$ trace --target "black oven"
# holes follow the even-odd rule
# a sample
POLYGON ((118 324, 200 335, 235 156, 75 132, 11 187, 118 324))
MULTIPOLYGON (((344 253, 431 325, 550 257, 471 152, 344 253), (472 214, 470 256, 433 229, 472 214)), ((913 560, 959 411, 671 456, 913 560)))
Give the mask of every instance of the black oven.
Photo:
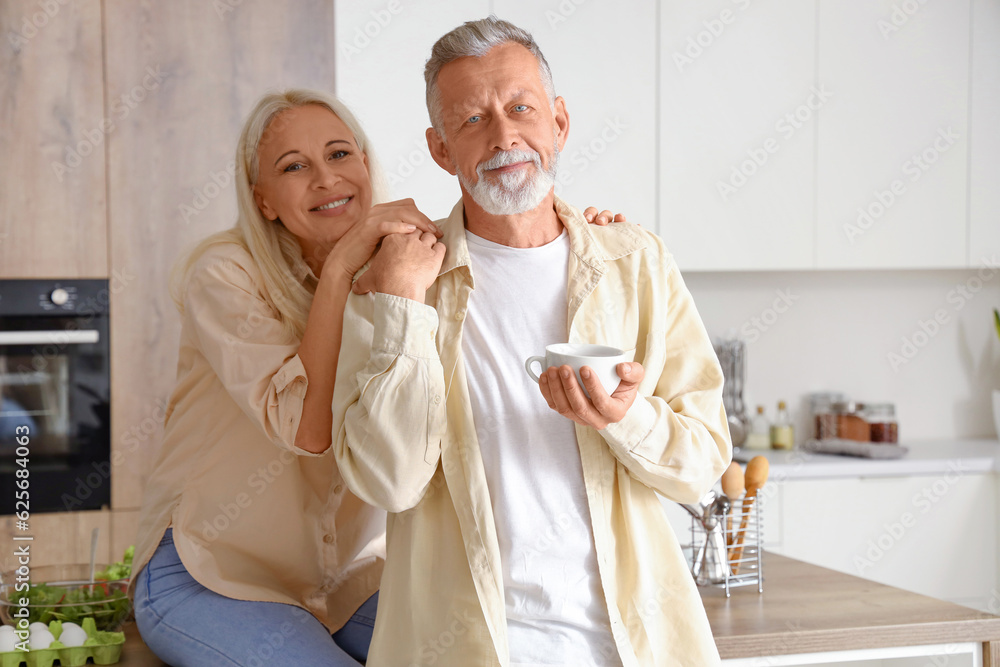
POLYGON ((96 509, 110 504, 110 447, 109 292, 107 280, 0 280, 0 513, 14 514, 16 481, 28 476, 31 512, 96 509), (17 471, 26 467, 27 473, 17 471))

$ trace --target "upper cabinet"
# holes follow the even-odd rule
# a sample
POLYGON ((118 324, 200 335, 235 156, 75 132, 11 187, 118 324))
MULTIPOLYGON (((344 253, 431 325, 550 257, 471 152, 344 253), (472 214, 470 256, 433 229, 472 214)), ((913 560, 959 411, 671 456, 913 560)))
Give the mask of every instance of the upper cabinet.
POLYGON ((1000 149, 1000 58, 1000 0, 972 0, 971 114, 970 189, 969 266, 1000 265, 1000 149))
POLYGON ((556 94, 564 98, 570 119, 569 137, 560 157, 556 194, 581 209, 591 205, 625 213, 630 221, 656 229, 656 188, 657 80, 654 66, 657 48, 656 4, 655 0, 624 0, 613 5, 597 2, 552 2, 530 3, 519 0, 493 0, 493 13, 531 32, 551 67, 556 94))
POLYGON ((825 0, 777 5, 743 0, 716 0, 709 3, 673 3, 660 9, 660 132, 659 228, 682 268, 700 270, 942 268, 976 266, 1000 252, 1000 196, 996 187, 1000 138, 1000 4, 995 0, 959 0, 947 3, 888 0, 825 0))
POLYGON ((0 278, 108 278, 106 215, 105 150, 106 138, 116 130, 118 118, 104 108, 102 71, 101 2, 38 2, 34 0, 5 0, 0 3, 0 72, 0 156, 0 278))
POLYGON ((969 131, 968 127, 970 0, 939 3, 857 0, 820 0, 817 82, 833 95, 820 114, 817 148, 817 267, 825 269, 854 268, 923 268, 966 266, 966 244, 969 131))
POLYGON ((465 21, 489 15, 488 0, 445 0, 438 2, 408 2, 404 0, 360 0, 348 2, 335 2, 335 86, 338 97, 348 105, 361 122, 385 171, 391 199, 412 198, 421 210, 433 220, 447 216, 461 195, 457 180, 437 165, 430 156, 424 133, 430 125, 425 99, 423 69, 433 44, 443 34, 465 21))
POLYGON ((798 269, 812 267, 814 246, 815 142, 818 112, 829 102, 826 91, 816 85, 814 68, 816 7, 812 2, 783 3, 780 9, 743 0, 714 0, 710 2, 664 3, 660 10, 660 180, 660 231, 682 268, 713 270, 754 269, 798 269))

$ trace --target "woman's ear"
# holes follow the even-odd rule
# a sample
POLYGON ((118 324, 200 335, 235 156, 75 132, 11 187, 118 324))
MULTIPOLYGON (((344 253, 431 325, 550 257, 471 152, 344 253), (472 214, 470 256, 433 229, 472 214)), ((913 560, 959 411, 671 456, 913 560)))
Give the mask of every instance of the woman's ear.
POLYGON ((277 212, 273 210, 261 194, 256 186, 253 186, 253 192, 254 200, 258 208, 266 219, 273 221, 278 218, 277 212))

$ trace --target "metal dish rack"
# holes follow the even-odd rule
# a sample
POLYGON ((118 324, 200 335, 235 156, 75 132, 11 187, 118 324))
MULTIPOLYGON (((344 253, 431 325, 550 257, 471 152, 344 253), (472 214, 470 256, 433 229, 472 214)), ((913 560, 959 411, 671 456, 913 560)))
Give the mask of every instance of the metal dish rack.
POLYGON ((691 572, 699 586, 714 586, 724 588, 729 598, 731 588, 756 585, 758 593, 763 592, 762 549, 762 537, 763 527, 760 509, 755 496, 745 500, 733 501, 731 510, 718 517, 718 524, 708 528, 702 521, 692 518, 691 529, 692 549, 689 557, 691 572))

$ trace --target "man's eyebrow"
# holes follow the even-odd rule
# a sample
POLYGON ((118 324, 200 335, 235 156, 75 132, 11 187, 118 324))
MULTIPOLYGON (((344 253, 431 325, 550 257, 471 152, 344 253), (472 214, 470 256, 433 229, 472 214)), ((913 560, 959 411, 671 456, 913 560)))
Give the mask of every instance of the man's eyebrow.
MULTIPOLYGON (((293 153, 302 152, 297 149, 293 149, 283 154, 276 159, 274 165, 276 166, 278 162, 287 156, 293 153)), ((349 141, 340 139, 336 139, 330 141, 326 143, 324 147, 328 147, 333 144, 344 143, 350 145, 349 141)))

